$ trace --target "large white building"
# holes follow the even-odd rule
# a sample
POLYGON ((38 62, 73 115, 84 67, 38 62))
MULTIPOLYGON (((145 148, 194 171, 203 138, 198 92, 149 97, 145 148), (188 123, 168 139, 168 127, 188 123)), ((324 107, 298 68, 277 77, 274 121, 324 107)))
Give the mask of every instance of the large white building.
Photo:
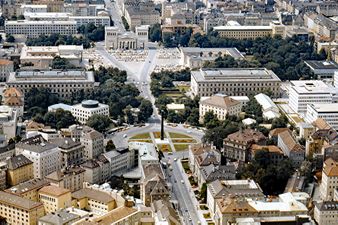
POLYGON ((95 83, 93 71, 67 70, 50 70, 42 70, 40 71, 19 71, 10 73, 7 83, 8 87, 14 87, 20 90, 25 94, 33 87, 42 87, 50 89, 52 94, 53 93, 57 94, 61 97, 69 97, 75 92, 82 90, 88 90, 93 89, 95 83))
POLYGON ((53 34, 68 35, 72 35, 77 33, 77 22, 75 21, 51 21, 53 20, 45 21, 33 21, 23 20, 19 20, 17 21, 6 21, 5 24, 5 32, 6 34, 17 35, 24 35, 29 38, 35 38, 40 36, 41 35, 49 35, 53 34))
POLYGON ((29 64, 33 64, 34 69, 49 69, 52 65, 53 59, 57 56, 67 59, 69 63, 73 65, 78 67, 81 65, 83 58, 83 45, 60 45, 58 46, 24 46, 21 51, 20 60, 22 65, 29 64))
POLYGON ((318 80, 301 80, 297 81, 290 81, 291 85, 289 91, 289 106, 294 112, 299 113, 305 115, 307 108, 307 104, 314 104, 318 103, 322 104, 324 103, 329 104, 333 102, 333 88, 329 86, 322 81, 318 80))
POLYGON ((138 160, 137 155, 135 149, 121 148, 117 148, 116 150, 110 151, 103 154, 108 160, 110 162, 111 172, 112 177, 114 175, 119 176, 123 174, 134 167, 137 163, 138 160))
POLYGON ((280 85, 281 81, 273 71, 265 68, 254 68, 256 69, 248 68, 206 68, 191 72, 191 89, 193 94, 200 97, 207 96, 211 96, 218 93, 222 93, 231 96, 244 96, 252 94, 257 94, 269 90, 271 91, 274 97, 278 97, 280 90, 280 85))
POLYGON ((61 153, 59 148, 55 145, 45 141, 42 136, 38 135, 24 140, 17 144, 15 148, 16 155, 21 154, 23 155, 33 162, 33 170, 34 178, 38 178, 42 179, 49 174, 58 170, 61 168, 61 153))
POLYGON ((90 117, 96 114, 98 115, 102 115, 109 116, 109 106, 105 104, 102 104, 97 101, 93 100, 86 100, 84 101, 83 101, 79 104, 73 105, 71 108, 71 112, 72 114, 80 123, 85 124, 90 117))
POLYGON ((113 27, 115 26, 110 27, 106 26, 105 29, 105 45, 106 49, 147 49, 148 47, 148 26, 140 26, 135 28, 135 33, 133 32, 120 32, 118 27, 113 27))
POLYGON ((311 123, 315 121, 319 118, 323 118, 330 126, 336 130, 338 130, 338 103, 329 103, 325 104, 309 104, 307 105, 307 109, 305 119, 306 122, 311 123))
POLYGON ((323 202, 317 202, 315 203, 314 214, 314 218, 316 221, 318 225, 337 225, 338 223, 338 202, 336 201, 325 201, 323 202))
POLYGON ((270 97, 262 93, 259 94, 255 96, 256 101, 261 105, 263 113, 263 118, 268 119, 272 119, 280 117, 279 109, 278 108, 276 104, 272 101, 270 97))
POLYGON ((225 120, 228 115, 238 116, 241 111, 242 107, 242 104, 238 101, 235 100, 228 96, 220 94, 215 94, 217 95, 212 96, 200 101, 199 109, 200 121, 203 122, 204 117, 207 112, 213 112, 215 116, 216 115, 219 120, 225 120))

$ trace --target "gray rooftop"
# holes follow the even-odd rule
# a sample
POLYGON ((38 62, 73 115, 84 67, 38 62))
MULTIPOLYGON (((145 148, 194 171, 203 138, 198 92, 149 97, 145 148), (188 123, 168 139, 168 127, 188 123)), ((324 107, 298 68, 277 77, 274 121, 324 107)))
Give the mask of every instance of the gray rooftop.
POLYGON ((281 81, 274 72, 265 68, 248 68, 244 69, 240 68, 203 68, 199 70, 191 72, 191 76, 193 76, 197 82, 202 82, 202 81, 206 82, 229 81, 253 81, 257 80, 264 81, 281 81))
POLYGON ((333 61, 317 60, 308 60, 303 62, 310 67, 310 68, 314 70, 317 69, 323 69, 338 70, 338 65, 337 63, 333 61))
POLYGON ((11 189, 6 189, 5 192, 6 192, 14 194, 19 195, 28 191, 30 191, 36 189, 42 188, 44 186, 49 185, 49 182, 43 179, 39 179, 37 178, 19 184, 10 188, 11 189))
POLYGON ((32 161, 31 161, 23 155, 22 154, 12 157, 8 160, 7 159, 8 169, 13 170, 33 163, 32 161))
POLYGON ((115 200, 114 199, 114 198, 108 194, 104 192, 97 190, 90 189, 88 188, 83 188, 85 189, 81 189, 72 193, 72 198, 78 199, 79 200, 85 198, 93 199, 100 202, 104 203, 108 203, 115 200))
POLYGON ((39 218, 39 222, 42 222, 55 225, 62 225, 67 224, 76 220, 77 219, 81 218, 80 217, 79 215, 73 214, 69 211, 64 209, 60 210, 59 210, 54 213, 51 213, 39 218))
POLYGON ((50 143, 44 140, 41 135, 39 135, 23 140, 16 145, 16 148, 20 148, 26 150, 38 153, 41 153, 50 150, 54 148, 57 148, 57 145, 50 143))
POLYGON ((66 137, 67 138, 58 138, 50 140, 51 143, 57 146, 63 150, 69 150, 73 149, 73 148, 81 145, 81 143, 80 142, 76 142, 74 141, 70 138, 66 137))
POLYGON ((14 207, 19 208, 30 211, 31 210, 37 207, 43 206, 43 204, 38 202, 35 202, 25 198, 12 194, 1 191, 0 192, 0 202, 4 204, 14 206, 14 207))

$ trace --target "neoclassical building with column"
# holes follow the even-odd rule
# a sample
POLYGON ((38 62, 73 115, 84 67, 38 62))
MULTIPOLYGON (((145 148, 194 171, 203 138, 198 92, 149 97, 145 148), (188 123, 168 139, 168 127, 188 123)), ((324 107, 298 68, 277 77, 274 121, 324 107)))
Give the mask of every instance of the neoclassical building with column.
POLYGON ((140 26, 135 28, 135 32, 136 33, 127 31, 128 32, 120 32, 118 27, 113 26, 107 27, 106 25, 105 30, 105 45, 106 49, 127 49, 125 50, 132 49, 147 49, 148 47, 147 42, 148 44, 148 26, 143 25, 145 26, 140 26))

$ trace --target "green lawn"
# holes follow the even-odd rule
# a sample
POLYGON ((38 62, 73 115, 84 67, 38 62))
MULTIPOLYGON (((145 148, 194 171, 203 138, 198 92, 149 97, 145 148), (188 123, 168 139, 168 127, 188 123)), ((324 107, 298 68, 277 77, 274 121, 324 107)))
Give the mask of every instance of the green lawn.
MULTIPOLYGON (((161 132, 153 132, 154 137, 156 138, 160 138, 161 136, 161 132)), ((164 132, 164 138, 166 138, 166 134, 164 132)))
POLYGON ((194 139, 172 139, 173 143, 195 143, 198 142, 194 139))
POLYGON ((131 139, 127 141, 130 142, 141 142, 152 143, 152 140, 148 139, 131 139))
POLYGON ((169 132, 169 136, 173 139, 174 138, 192 138, 189 136, 184 134, 178 133, 169 132))
POLYGON ((188 150, 188 146, 190 145, 186 144, 174 144, 175 150, 177 151, 181 151, 188 150))
POLYGON ((178 88, 181 92, 185 92, 184 93, 189 91, 190 90, 190 86, 185 86, 182 85, 178 86, 178 88))
POLYGON ((172 152, 170 145, 164 144, 161 145, 160 143, 158 146, 157 144, 158 149, 162 151, 163 152, 172 152))
POLYGON ((143 134, 138 134, 134 136, 133 136, 129 139, 150 139, 151 138, 149 133, 141 133, 143 134))

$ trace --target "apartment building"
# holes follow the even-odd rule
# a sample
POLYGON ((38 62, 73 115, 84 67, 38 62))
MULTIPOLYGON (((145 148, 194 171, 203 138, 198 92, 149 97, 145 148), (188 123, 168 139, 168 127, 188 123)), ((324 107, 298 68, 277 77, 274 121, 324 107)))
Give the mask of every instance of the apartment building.
POLYGON ((315 37, 319 40, 332 41, 336 39, 336 35, 338 34, 338 30, 336 22, 330 18, 326 17, 323 15, 312 12, 308 12, 304 14, 304 22, 306 27, 315 34, 315 37))
POLYGON ((66 208, 71 206, 71 194, 70 190, 55 186, 49 185, 51 186, 45 186, 38 191, 39 199, 40 202, 43 203, 46 214, 55 212, 58 210, 66 208))
POLYGON ((336 161, 331 158, 329 158, 324 161, 322 173, 322 181, 320 187, 320 196, 323 201, 332 201, 334 197, 334 191, 338 186, 338 165, 337 161, 336 161))
POLYGON ((314 218, 318 225, 334 225, 338 224, 338 202, 336 201, 325 201, 323 202, 315 202, 314 214, 314 218))
POLYGON ((238 198, 248 197, 257 199, 258 200, 263 200, 265 196, 264 196, 263 192, 258 184, 253 180, 247 179, 249 180, 223 180, 219 179, 212 182, 207 185, 207 204, 209 209, 211 213, 211 218, 215 219, 216 208, 217 200, 221 199, 225 196, 237 195, 238 198))
POLYGON ((31 161, 23 155, 17 155, 7 160, 7 181, 8 185, 13 186, 24 182, 33 179, 33 162, 31 161))
POLYGON ((298 143, 293 136, 290 130, 285 131, 278 134, 278 146, 283 152, 293 163, 293 164, 296 168, 300 167, 305 158, 305 148, 298 143))
POLYGON ((94 100, 85 100, 78 104, 71 106, 71 112, 72 114, 80 123, 85 124, 90 117, 94 115, 100 115, 109 116, 109 106, 105 104, 99 103, 98 101, 94 100))
POLYGON ((84 150, 85 146, 83 146, 80 142, 76 142, 71 139, 72 138, 59 138, 51 139, 50 142, 58 147, 61 153, 61 164, 62 168, 75 166, 79 165, 84 162, 84 150))
POLYGON ((19 184, 8 189, 4 190, 5 192, 33 201, 37 202, 38 200, 38 191, 43 187, 49 185, 49 182, 43 179, 33 179, 19 184))
POLYGON ((3 93, 2 102, 3 100, 3 105, 5 105, 11 108, 15 111, 16 111, 17 116, 19 117, 23 116, 24 106, 24 97, 21 91, 15 88, 6 88, 3 93))
POLYGON ((278 146, 272 145, 260 145, 254 144, 250 146, 249 153, 249 161, 253 160, 254 159, 256 154, 260 151, 266 151, 268 154, 269 159, 272 163, 276 164, 283 160, 285 157, 284 153, 283 152, 278 146))
POLYGON ((217 117, 220 121, 224 120, 229 116, 238 116, 240 113, 242 109, 242 104, 239 102, 228 96, 220 94, 217 94, 200 101, 199 108, 200 122, 203 122, 205 114, 209 112, 213 112, 213 114, 217 116, 217 117))
POLYGON ((5 24, 5 30, 6 34, 19 35, 24 35, 28 38, 36 38, 42 35, 60 34, 61 35, 72 35, 77 33, 77 22, 75 21, 33 21, 23 20, 20 20, 16 21, 6 21, 5 24))
POLYGON ((110 17, 108 16, 70 16, 69 19, 71 21, 76 21, 78 27, 83 26, 81 25, 86 25, 91 23, 98 27, 99 26, 110 26, 110 17))
POLYGON ((67 168, 60 170, 56 171, 46 176, 45 178, 51 185, 70 190, 72 192, 79 190, 83 188, 84 179, 85 169, 84 169, 80 167, 69 167, 71 168, 67 168))
POLYGON ((54 144, 47 142, 43 139, 41 135, 39 135, 21 141, 21 142, 17 143, 15 149, 16 155, 21 154, 33 162, 33 166, 34 178, 43 178, 49 174, 61 168, 61 153, 57 146, 54 144))
POLYGON ((88 188, 84 188, 74 192, 71 194, 72 200, 72 205, 76 208, 82 209, 88 211, 95 213, 93 214, 101 215, 105 214, 114 209, 118 206, 117 205, 116 201, 112 196, 105 192, 88 188))
POLYGON ((111 177, 111 171, 110 162, 102 155, 101 155, 96 159, 92 159, 88 160, 80 166, 85 170, 84 175, 84 181, 89 183, 92 184, 101 184, 108 181, 111 177))
POLYGON ((147 25, 153 25, 157 23, 160 23, 160 13, 156 10, 155 9, 155 5, 151 2, 147 2, 149 3, 144 3, 150 5, 146 7, 141 6, 144 4, 135 4, 127 6, 124 12, 124 15, 130 27, 130 30, 135 30, 136 26, 147 25))
POLYGON ((82 134, 80 138, 80 142, 85 146, 84 153, 84 158, 87 159, 92 159, 104 152, 104 135, 97 131, 92 129, 88 129, 90 130, 85 130, 82 134))
POLYGON ((8 60, 4 59, 0 59, 0 80, 1 82, 5 82, 7 79, 7 78, 11 72, 14 72, 14 66, 13 61, 8 60))
POLYGON ((278 97, 280 91, 279 89, 281 81, 273 71, 263 68, 258 68, 253 69, 249 68, 245 69, 239 68, 216 68, 214 69, 204 68, 199 70, 191 72, 191 87, 192 93, 196 96, 202 97, 207 96, 211 96, 218 93, 222 93, 231 96, 246 96, 252 94, 257 94, 269 90, 272 92, 274 97, 278 97))
POLYGON ((163 174, 162 169, 159 163, 157 161, 157 163, 142 165, 141 170, 142 177, 141 178, 140 192, 141 198, 145 206, 150 206, 152 202, 159 200, 164 200, 168 201, 169 199, 169 190, 166 182, 165 182, 163 174))
POLYGON ((72 93, 83 90, 91 90, 94 86, 95 81, 94 76, 92 71, 68 70, 54 70, 46 71, 48 70, 35 71, 19 71, 11 73, 8 79, 7 83, 8 87, 14 87, 18 89, 24 93, 24 94, 28 92, 31 88, 36 87, 36 88, 41 87, 47 88, 51 90, 51 93, 58 94, 60 97, 67 98, 71 97, 72 93))
POLYGON ((223 152, 225 156, 229 159, 238 160, 238 161, 247 162, 250 158, 250 154, 249 149, 252 144, 256 144, 265 145, 267 139, 261 132, 251 129, 246 129, 242 130, 242 128, 240 131, 233 133, 229 135, 224 139, 223 144, 223 152))
POLYGON ((305 121, 309 123, 313 123, 315 121, 319 118, 321 118, 325 120, 330 126, 336 130, 338 130, 338 103, 323 104, 319 104, 318 103, 314 104, 308 104, 307 106, 307 110, 305 116, 305 121))
POLYGON ((332 93, 332 89, 326 84, 322 81, 318 80, 300 80, 298 81, 290 81, 291 85, 289 89, 289 105, 291 109, 295 112, 300 114, 305 115, 307 109, 307 105, 312 104, 320 103, 321 104, 325 103, 330 105, 333 101, 332 93))
POLYGON ((48 46, 25 46, 21 50, 20 58, 21 64, 25 65, 33 64, 34 69, 47 69, 51 68, 53 59, 57 56, 64 58, 71 64, 77 67, 80 67, 83 59, 83 45, 70 45, 48 46))
POLYGON ((0 216, 6 219, 7 224, 16 224, 33 225, 37 225, 37 221, 40 217, 44 216, 44 209, 42 203, 32 201, 12 194, 6 192, 0 191, 0 216))

